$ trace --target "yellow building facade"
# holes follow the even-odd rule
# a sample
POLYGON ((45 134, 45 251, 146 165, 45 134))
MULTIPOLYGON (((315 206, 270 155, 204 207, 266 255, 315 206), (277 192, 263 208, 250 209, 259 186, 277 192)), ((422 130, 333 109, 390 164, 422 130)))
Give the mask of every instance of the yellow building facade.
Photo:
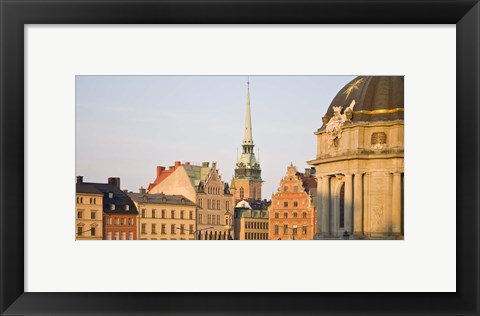
POLYGON ((138 239, 143 240, 195 240, 197 227, 196 222, 196 204, 181 195, 151 194, 146 193, 145 189, 141 188, 139 193, 127 193, 133 201, 137 208, 139 213, 138 218, 138 239))
POLYGON ((234 212, 234 240, 269 240, 269 222, 268 211, 264 210, 253 210, 247 201, 240 201, 236 206, 234 212))
POLYGON ((76 208, 75 219, 75 232, 76 240, 103 240, 103 193, 91 187, 85 187, 81 185, 83 178, 79 180, 77 176, 76 208))

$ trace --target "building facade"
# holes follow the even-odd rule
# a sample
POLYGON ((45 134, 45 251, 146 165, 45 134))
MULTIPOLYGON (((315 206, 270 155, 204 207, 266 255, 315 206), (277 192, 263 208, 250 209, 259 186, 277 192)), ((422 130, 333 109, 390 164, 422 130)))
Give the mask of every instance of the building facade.
POLYGON ((250 107, 250 97, 249 82, 247 82, 247 91, 246 114, 244 134, 242 146, 242 153, 240 158, 237 162, 235 168, 235 175, 231 183, 232 192, 234 195, 236 203, 237 202, 244 199, 247 200, 262 200, 262 184, 260 163, 257 160, 254 153, 254 146, 252 134, 251 114, 250 107))
POLYGON ((211 166, 207 161, 200 165, 193 165, 187 162, 183 164, 176 162, 174 166, 170 167, 169 171, 173 169, 168 176, 162 178, 162 172, 158 175, 154 182, 150 186, 149 193, 154 194, 181 195, 197 204, 197 221, 196 238, 203 240, 222 240, 233 239, 233 221, 234 198, 230 191, 229 183, 223 182, 214 161, 211 166))
POLYGON ((302 175, 298 173, 295 166, 291 165, 287 168, 287 174, 281 181, 277 192, 273 195, 271 204, 268 209, 269 217, 269 233, 270 239, 277 240, 293 239, 294 240, 312 240, 316 231, 316 211, 312 197, 308 192, 309 188, 305 188, 302 179, 302 175))
POLYGON ((268 211, 260 209, 256 210, 252 209, 252 208, 246 200, 238 202, 234 210, 234 240, 268 240, 269 238, 268 231, 269 233, 269 222, 268 211))
POLYGON ((103 193, 93 186, 83 185, 83 177, 77 177, 76 192, 76 219, 75 223, 76 227, 76 240, 103 240, 103 193))
POLYGON ((404 148, 404 78, 397 76, 362 76, 354 79, 339 91, 331 103, 325 115, 322 119, 324 125, 315 132, 317 139, 317 156, 308 163, 315 166, 318 183, 317 191, 318 219, 318 227, 317 238, 322 239, 340 238, 344 233, 355 239, 403 239, 403 208, 404 148))
POLYGON ((148 194, 145 189, 141 188, 138 193, 130 193, 128 194, 133 201, 139 212, 138 221, 138 235, 140 240, 195 240, 196 226, 196 204, 180 195, 148 194))

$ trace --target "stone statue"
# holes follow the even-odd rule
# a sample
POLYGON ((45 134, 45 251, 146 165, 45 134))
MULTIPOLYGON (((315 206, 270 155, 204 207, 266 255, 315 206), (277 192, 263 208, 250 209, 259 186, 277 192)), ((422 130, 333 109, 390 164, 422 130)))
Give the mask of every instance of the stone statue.
POLYGON ((342 114, 343 106, 333 106, 333 116, 326 125, 326 131, 330 136, 328 142, 328 147, 337 146, 338 141, 341 137, 342 131, 342 126, 346 123, 350 122, 353 115, 353 109, 355 105, 355 100, 352 100, 351 104, 346 108, 342 114))

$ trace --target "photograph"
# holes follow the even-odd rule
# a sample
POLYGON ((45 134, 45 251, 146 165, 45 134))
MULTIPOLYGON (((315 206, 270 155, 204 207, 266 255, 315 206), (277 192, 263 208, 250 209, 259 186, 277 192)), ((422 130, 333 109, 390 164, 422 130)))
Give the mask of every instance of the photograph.
POLYGON ((403 179, 404 175, 404 77, 400 76, 76 76, 76 240, 315 240, 404 239, 403 179))

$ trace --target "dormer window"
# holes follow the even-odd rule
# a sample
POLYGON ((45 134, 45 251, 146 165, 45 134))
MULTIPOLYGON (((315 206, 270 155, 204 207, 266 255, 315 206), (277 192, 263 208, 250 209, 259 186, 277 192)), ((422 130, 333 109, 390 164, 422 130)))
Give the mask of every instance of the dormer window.
POLYGON ((110 210, 113 211, 115 210, 115 204, 110 204, 110 210))
POLYGON ((129 206, 127 203, 125 206, 125 210, 128 211, 129 211, 129 206))
POLYGON ((113 198, 113 192, 109 192, 108 195, 109 198, 113 198))

